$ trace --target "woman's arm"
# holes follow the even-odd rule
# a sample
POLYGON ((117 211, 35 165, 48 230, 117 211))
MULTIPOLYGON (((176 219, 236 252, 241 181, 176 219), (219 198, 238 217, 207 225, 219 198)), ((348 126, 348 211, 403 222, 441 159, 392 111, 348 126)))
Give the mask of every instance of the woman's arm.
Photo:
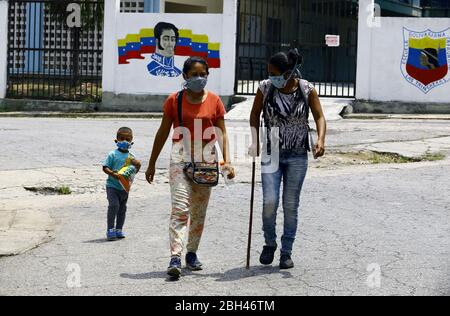
POLYGON ((259 137, 260 119, 263 108, 263 96, 262 91, 258 89, 257 95, 256 95, 251 113, 250 120, 250 124, 252 136, 252 143, 251 147, 249 151, 250 155, 254 157, 259 156, 260 152, 259 152, 261 147, 259 137))
POLYGON ((219 146, 222 152, 223 156, 223 160, 225 163, 225 167, 228 169, 229 173, 229 179, 233 179, 235 176, 234 168, 231 167, 231 160, 229 146, 229 141, 225 124, 225 120, 222 118, 217 121, 217 122, 215 126, 217 128, 221 131, 218 134, 218 138, 219 146))
POLYGON ((173 119, 164 114, 160 127, 156 135, 148 167, 146 173, 145 173, 147 181, 151 184, 153 182, 155 174, 157 160, 170 134, 171 129, 173 124, 173 119))
POLYGON ((326 120, 324 116, 323 111, 319 97, 316 90, 314 89, 310 92, 309 100, 309 104, 315 120, 318 134, 318 140, 316 146, 316 158, 324 156, 325 151, 325 142, 327 126, 326 120))

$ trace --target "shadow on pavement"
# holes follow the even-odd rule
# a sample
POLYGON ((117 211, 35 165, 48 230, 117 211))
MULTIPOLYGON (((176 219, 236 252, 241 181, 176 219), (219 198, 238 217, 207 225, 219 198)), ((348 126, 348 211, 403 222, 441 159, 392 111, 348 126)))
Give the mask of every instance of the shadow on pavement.
MULTIPOLYGON (((263 275, 268 275, 277 273, 282 275, 284 279, 292 278, 293 276, 290 272, 281 270, 277 267, 267 266, 269 267, 256 266, 252 266, 249 271, 245 268, 237 268, 229 270, 223 273, 216 273, 208 274, 200 272, 193 272, 187 269, 183 269, 183 277, 208 278, 215 278, 217 282, 229 282, 236 281, 248 278, 257 277, 263 275)), ((165 271, 160 272, 153 272, 138 274, 130 274, 124 273, 120 275, 123 278, 137 280, 160 279, 166 279, 166 281, 175 281, 168 279, 165 271)))
POLYGON ((136 280, 140 280, 159 279, 165 279, 166 282, 177 282, 179 279, 169 277, 166 272, 167 271, 163 271, 161 272, 153 272, 138 274, 131 274, 123 273, 120 275, 122 278, 136 280))
POLYGON ((112 242, 107 240, 106 238, 101 238, 103 239, 98 239, 94 240, 84 241, 83 243, 101 244, 102 243, 112 243, 112 242))

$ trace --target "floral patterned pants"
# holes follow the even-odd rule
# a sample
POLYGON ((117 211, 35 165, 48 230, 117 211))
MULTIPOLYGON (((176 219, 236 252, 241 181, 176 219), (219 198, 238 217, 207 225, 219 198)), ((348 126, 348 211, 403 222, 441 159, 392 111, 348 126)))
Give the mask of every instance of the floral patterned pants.
POLYGON ((196 253, 199 247, 204 227, 207 209, 211 194, 211 188, 199 186, 195 184, 185 175, 183 170, 184 166, 182 160, 180 151, 173 150, 170 168, 170 181, 172 208, 169 231, 170 231, 170 250, 172 256, 181 256, 183 251, 183 244, 187 230, 189 230, 187 249, 188 252, 196 253))

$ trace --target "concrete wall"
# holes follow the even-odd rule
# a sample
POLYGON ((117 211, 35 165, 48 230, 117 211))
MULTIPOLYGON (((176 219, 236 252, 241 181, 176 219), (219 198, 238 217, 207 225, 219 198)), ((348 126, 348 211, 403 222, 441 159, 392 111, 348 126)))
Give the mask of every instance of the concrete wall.
MULTIPOLYGON (((155 111, 161 111, 163 101, 168 95, 181 89, 184 80, 181 75, 177 77, 167 77, 151 75, 147 67, 152 61, 152 54, 143 54, 144 59, 130 59, 128 64, 119 64, 118 40, 126 38, 130 34, 139 34, 142 29, 153 29, 158 22, 167 22, 175 24, 179 29, 192 30, 193 34, 206 34, 210 43, 220 43, 221 68, 210 68, 209 82, 207 88, 224 97, 225 103, 234 94, 236 33, 236 16, 237 5, 236 0, 224 0, 223 14, 204 14, 200 16, 196 14, 161 14, 157 13, 129 14, 119 12, 119 0, 106 1, 105 12, 105 18, 103 76, 103 99, 101 110, 155 111)), ((181 70, 186 56, 175 56, 175 66, 181 70)))
MULTIPOLYGON (((450 60, 450 18, 397 18, 382 17, 375 20, 371 19, 372 12, 369 6, 374 4, 372 0, 361 0, 360 4, 357 83, 356 99, 360 100, 407 103, 440 104, 449 104, 450 113, 450 74, 430 85, 425 85, 416 80, 406 68, 406 64, 410 63, 409 37, 415 34, 429 30, 436 32, 447 31, 440 35, 447 38, 447 56, 441 60, 450 60)), ((389 106, 396 106, 388 103, 384 107, 384 111, 389 111, 389 106)), ((430 34, 421 36, 435 36, 430 34)))
POLYGON ((8 1, 4 0, 0 0, 0 99, 5 98, 7 86, 7 52, 8 34, 7 36, 8 30, 8 1))

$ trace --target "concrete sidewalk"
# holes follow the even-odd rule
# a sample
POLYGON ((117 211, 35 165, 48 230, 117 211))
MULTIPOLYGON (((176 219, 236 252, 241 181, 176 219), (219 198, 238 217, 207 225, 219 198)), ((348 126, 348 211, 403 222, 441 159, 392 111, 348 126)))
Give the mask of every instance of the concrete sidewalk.
POLYGON ((345 114, 342 116, 346 119, 370 120, 381 120, 392 119, 397 120, 395 119, 408 120, 450 120, 450 115, 444 114, 371 114, 355 113, 350 114, 345 114))
MULTIPOLYGON (((343 119, 340 115, 346 106, 350 105, 353 99, 321 98, 321 101, 325 116, 328 121, 335 121, 343 119)), ((249 119, 255 97, 249 96, 246 101, 239 103, 235 104, 232 110, 226 115, 226 119, 232 121, 248 121, 249 119)), ((312 119, 312 114, 309 118, 312 119)))
MULTIPOLYGON (((0 202, 0 256, 8 256, 20 254, 32 249, 45 242, 51 240, 51 232, 54 228, 54 223, 49 214, 45 205, 39 205, 34 195, 24 189, 24 186, 31 185, 38 185, 44 181, 49 182, 54 182, 54 177, 48 174, 44 171, 40 172, 36 171, 0 171, 0 178, 6 180, 0 182, 0 190, 2 193, 2 198, 0 202)), ((56 200, 54 205, 59 205, 56 200)))
POLYGON ((445 136, 443 137, 439 137, 420 140, 415 141, 397 142, 385 142, 379 143, 354 146, 353 149, 358 150, 364 150, 385 153, 391 153, 398 154, 405 157, 411 158, 415 158, 422 157, 428 154, 439 153, 446 153, 450 152, 450 137, 445 136))

